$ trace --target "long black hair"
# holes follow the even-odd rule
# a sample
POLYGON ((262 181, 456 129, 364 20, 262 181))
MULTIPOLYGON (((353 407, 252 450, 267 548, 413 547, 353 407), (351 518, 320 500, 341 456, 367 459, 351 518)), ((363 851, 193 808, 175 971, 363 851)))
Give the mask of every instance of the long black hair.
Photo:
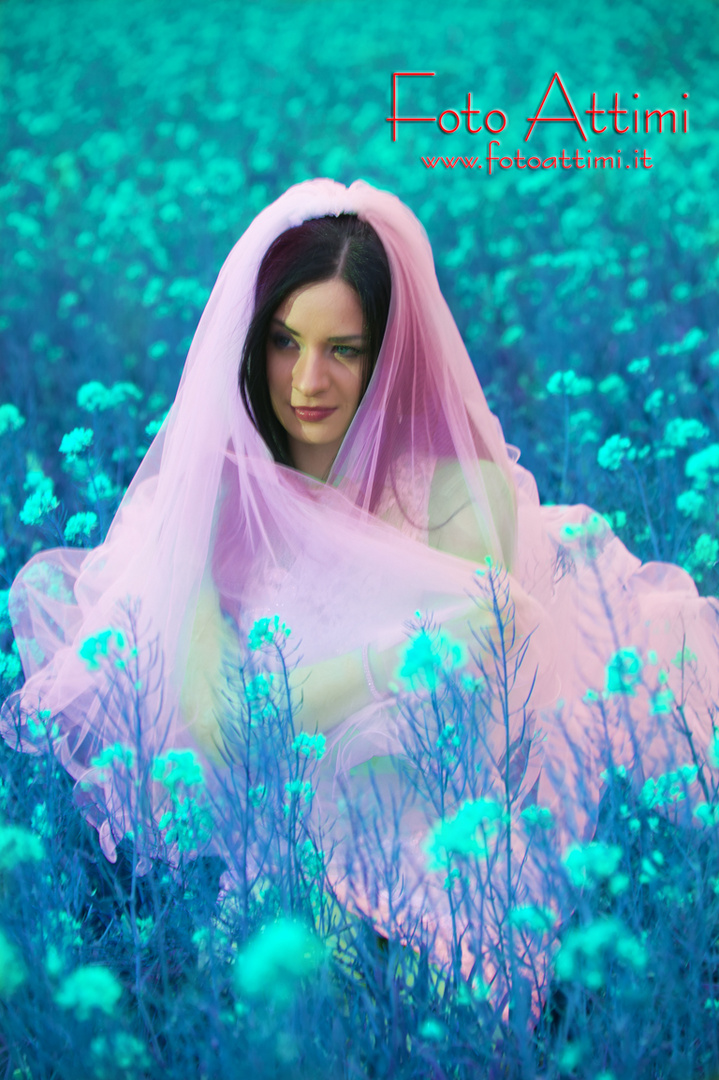
POLYGON ((387 321, 391 291, 390 267, 384 247, 372 226, 351 213, 308 220, 282 233, 270 246, 261 263, 256 282, 254 310, 246 338, 238 374, 240 394, 252 422, 279 464, 291 465, 287 434, 274 412, 270 397, 266 368, 266 351, 271 320, 278 308, 291 293, 307 285, 339 278, 352 287, 360 300, 367 345, 362 368, 361 397, 365 393, 377 360, 387 321))

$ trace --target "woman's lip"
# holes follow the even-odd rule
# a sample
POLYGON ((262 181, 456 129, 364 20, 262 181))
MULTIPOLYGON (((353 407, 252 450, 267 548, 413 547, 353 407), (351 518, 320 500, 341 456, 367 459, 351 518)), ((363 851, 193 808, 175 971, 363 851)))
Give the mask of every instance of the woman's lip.
POLYGON ((335 407, 329 408, 292 407, 298 418, 302 420, 321 420, 328 416, 335 411, 335 407))

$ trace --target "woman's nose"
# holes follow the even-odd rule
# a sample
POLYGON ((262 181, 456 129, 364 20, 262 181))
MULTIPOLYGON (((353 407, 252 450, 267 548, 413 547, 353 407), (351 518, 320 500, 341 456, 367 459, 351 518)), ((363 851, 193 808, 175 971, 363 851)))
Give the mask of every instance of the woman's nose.
POLYGON ((293 369, 292 376, 292 383, 295 389, 305 397, 310 397, 328 388, 329 382, 327 365, 320 350, 308 349, 302 351, 293 369))

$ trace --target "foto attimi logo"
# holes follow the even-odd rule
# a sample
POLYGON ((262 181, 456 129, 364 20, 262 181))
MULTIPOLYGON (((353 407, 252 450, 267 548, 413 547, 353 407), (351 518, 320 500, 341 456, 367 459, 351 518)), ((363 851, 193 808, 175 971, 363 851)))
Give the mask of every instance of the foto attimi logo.
MULTIPOLYGON (((613 103, 608 107, 599 107, 597 93, 592 91, 589 109, 578 112, 559 73, 555 71, 534 115, 525 118, 529 126, 523 141, 528 143, 537 124, 570 124, 586 144, 589 138, 587 131, 596 136, 620 136, 655 133, 662 134, 671 124, 671 133, 684 134, 688 132, 688 108, 681 109, 679 122, 676 109, 629 109, 620 107, 620 92, 613 92, 613 103), (545 111, 546 102, 555 83, 563 95, 569 115, 548 115, 545 111), (586 115, 589 119, 582 122, 581 115, 586 115)), ((449 136, 462 129, 472 135, 484 133, 495 136, 505 131, 508 121, 507 115, 502 108, 493 108, 485 112, 472 106, 472 91, 467 92, 467 108, 442 110, 437 116, 406 116, 398 113, 398 79, 434 77, 435 72, 392 72, 392 115, 385 120, 392 125, 392 141, 397 142, 398 125, 405 123, 434 123, 442 134, 449 136)), ((494 166, 504 169, 515 168, 546 169, 555 168, 652 168, 651 159, 644 148, 633 148, 633 161, 622 161, 620 147, 611 154, 599 155, 586 148, 569 154, 564 150, 550 157, 527 156, 519 150, 510 155, 500 153, 500 139, 490 138, 484 159, 490 176, 494 166)), ((421 157, 426 168, 434 168, 439 164, 452 169, 458 164, 466 168, 484 168, 478 157, 421 157)), ((635 101, 641 96, 636 91, 632 96, 635 101)), ((686 100, 690 95, 685 91, 681 97, 686 100)))

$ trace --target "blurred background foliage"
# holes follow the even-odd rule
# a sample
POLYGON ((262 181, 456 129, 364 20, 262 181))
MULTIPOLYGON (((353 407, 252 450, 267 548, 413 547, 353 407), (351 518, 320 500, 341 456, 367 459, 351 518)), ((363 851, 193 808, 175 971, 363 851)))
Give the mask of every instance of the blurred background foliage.
MULTIPOLYGON (((362 178, 397 193, 421 217, 432 243, 441 284, 493 409, 537 481, 543 501, 587 502, 604 512, 626 543, 642 557, 678 560, 694 573, 703 591, 717 591, 714 499, 719 472, 716 432, 719 401, 719 206, 715 194, 719 157, 718 10, 713 0, 688 0, 683 4, 567 0, 542 10, 527 0, 453 0, 440 8, 423 0, 357 4, 339 0, 180 3, 175 0, 5 0, 0 11, 0 138, 4 165, 0 179, 0 402, 17 410, 0 413, 0 587, 34 550, 59 542, 97 543, 173 397, 191 338, 223 260, 256 213, 291 184, 309 177, 362 178), (389 123, 392 71, 435 71, 434 78, 400 80, 400 113, 423 116, 465 107, 506 112, 500 152, 548 155, 559 148, 633 157, 635 147, 651 156, 652 169, 505 169, 425 168, 420 156, 487 156, 488 134, 442 134, 435 124, 401 124, 394 143, 389 123), (556 70, 583 119, 593 91, 606 110, 618 92, 622 108, 689 109, 689 132, 580 136, 571 124, 538 124, 528 144, 523 137, 556 70), (93 432, 91 458, 58 453, 63 436, 77 428, 93 432)), ((556 87, 546 111, 567 115, 556 87)))

